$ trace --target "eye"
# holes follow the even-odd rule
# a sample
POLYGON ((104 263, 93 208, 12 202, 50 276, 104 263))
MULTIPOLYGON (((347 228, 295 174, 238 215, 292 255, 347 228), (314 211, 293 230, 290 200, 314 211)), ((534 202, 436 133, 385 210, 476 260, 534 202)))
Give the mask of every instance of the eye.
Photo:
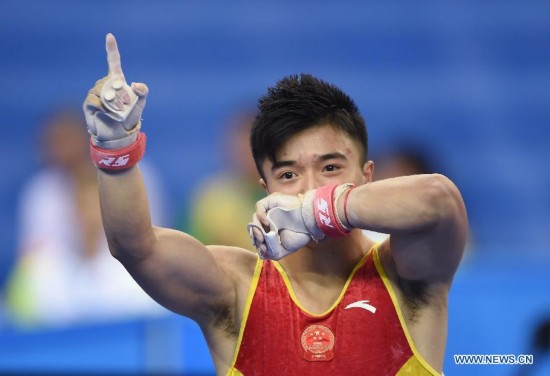
POLYGON ((293 178, 296 175, 292 172, 288 171, 280 175, 280 178, 285 180, 289 180, 293 178))
POLYGON ((324 167, 324 171, 331 172, 332 172, 336 171, 340 169, 340 167, 335 165, 328 165, 324 167))

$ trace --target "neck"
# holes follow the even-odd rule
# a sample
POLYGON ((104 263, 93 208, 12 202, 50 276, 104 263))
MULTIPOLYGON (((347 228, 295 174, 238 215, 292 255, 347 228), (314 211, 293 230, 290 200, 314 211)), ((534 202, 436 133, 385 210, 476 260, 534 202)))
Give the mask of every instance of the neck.
POLYGON ((363 235, 361 230, 354 230, 350 235, 344 238, 316 243, 311 243, 307 246, 281 260, 280 263, 289 275, 295 275, 305 273, 311 273, 329 277, 347 278, 357 263, 369 250, 373 242, 363 235))

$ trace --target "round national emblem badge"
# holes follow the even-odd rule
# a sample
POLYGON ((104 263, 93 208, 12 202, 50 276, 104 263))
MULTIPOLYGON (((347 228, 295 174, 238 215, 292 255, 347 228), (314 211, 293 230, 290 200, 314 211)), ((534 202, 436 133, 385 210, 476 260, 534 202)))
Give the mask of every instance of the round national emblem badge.
POLYGON ((334 358, 334 352, 333 350, 335 341, 335 337, 331 329, 323 325, 310 325, 304 329, 301 338, 301 344, 304 350, 303 356, 306 360, 313 361, 328 361, 334 358))

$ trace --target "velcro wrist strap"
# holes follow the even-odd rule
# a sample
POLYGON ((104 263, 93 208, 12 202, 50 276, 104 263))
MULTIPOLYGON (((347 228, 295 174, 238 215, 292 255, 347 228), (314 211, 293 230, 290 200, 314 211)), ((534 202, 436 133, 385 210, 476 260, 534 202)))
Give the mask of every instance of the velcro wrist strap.
POLYGON ((146 133, 140 132, 137 137, 136 141, 130 145, 122 149, 115 150, 103 149, 96 146, 90 141, 90 152, 92 161, 95 166, 101 169, 112 170, 118 170, 127 169, 138 163, 144 155, 146 143, 146 133))
POLYGON ((314 216, 319 229, 329 238, 339 238, 347 235, 351 232, 345 229, 341 224, 337 217, 336 210, 335 190, 339 186, 335 185, 322 186, 316 190, 313 202, 314 216))

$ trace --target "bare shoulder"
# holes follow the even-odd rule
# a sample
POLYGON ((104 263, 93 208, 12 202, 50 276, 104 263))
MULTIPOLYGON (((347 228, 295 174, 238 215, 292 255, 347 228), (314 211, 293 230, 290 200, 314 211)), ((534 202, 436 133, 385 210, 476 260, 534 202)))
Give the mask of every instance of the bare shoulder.
POLYGON ((218 264, 224 269, 227 274, 233 281, 233 282, 237 287, 244 283, 247 287, 254 273, 254 272, 258 258, 257 254, 245 249, 237 247, 214 245, 207 247, 218 264))

